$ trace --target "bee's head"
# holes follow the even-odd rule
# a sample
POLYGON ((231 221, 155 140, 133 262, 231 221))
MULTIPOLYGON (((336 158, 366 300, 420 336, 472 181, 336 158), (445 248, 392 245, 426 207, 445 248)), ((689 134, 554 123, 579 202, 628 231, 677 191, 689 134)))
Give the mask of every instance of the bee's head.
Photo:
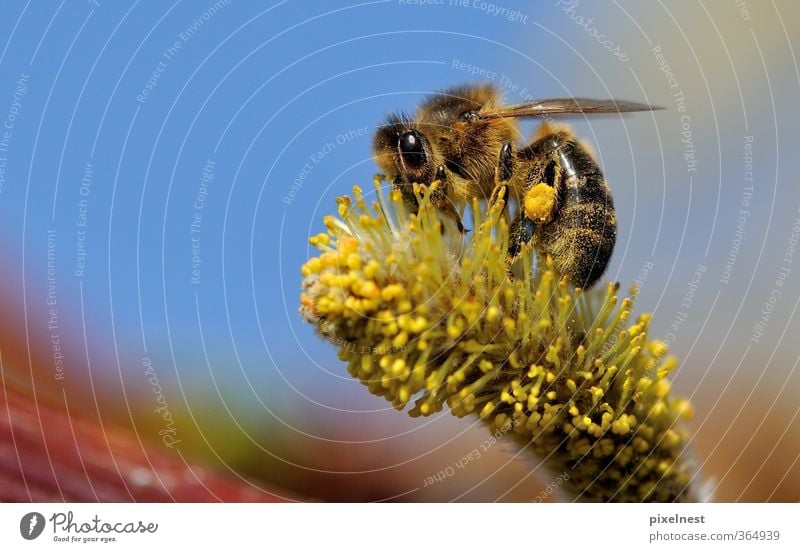
POLYGON ((393 114, 387 120, 376 132, 373 144, 373 149, 375 161, 390 182, 401 184, 411 184, 415 183, 428 184, 434 180, 435 172, 434 158, 435 154, 429 141, 418 126, 405 116, 393 114))
POLYGON ((431 96, 421 105, 416 117, 450 170, 463 178, 476 181, 492 181, 499 151, 503 143, 517 140, 519 133, 515 122, 508 119, 486 119, 479 117, 482 112, 492 110, 501 104, 502 100, 501 90, 491 84, 485 83, 456 87, 431 96))

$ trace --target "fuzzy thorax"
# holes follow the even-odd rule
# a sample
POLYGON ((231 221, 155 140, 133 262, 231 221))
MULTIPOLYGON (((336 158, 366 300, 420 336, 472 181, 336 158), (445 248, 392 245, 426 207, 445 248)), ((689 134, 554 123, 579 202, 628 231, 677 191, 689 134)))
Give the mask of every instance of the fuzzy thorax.
POLYGON ((375 201, 370 206, 360 189, 354 188, 354 199, 339 198, 338 217, 325 217, 326 231, 310 240, 322 253, 302 266, 303 286, 301 313, 323 336, 339 347, 339 355, 353 376, 401 410, 412 401, 411 416, 430 415, 446 406, 457 416, 476 415, 537 455, 552 469, 568 472, 567 489, 582 501, 660 501, 695 500, 695 467, 687 446, 689 435, 682 423, 692 413, 690 403, 672 395, 668 375, 676 365, 663 342, 647 339, 648 313, 630 321, 634 296, 619 300, 615 286, 583 292, 557 279, 547 259, 534 271, 532 253, 524 252, 522 276, 509 277, 505 261, 509 232, 499 204, 491 209, 474 201, 473 231, 463 238, 448 219, 441 219, 429 203, 429 192, 418 186, 419 214, 408 213, 397 191, 384 195, 382 184, 376 181, 375 201))

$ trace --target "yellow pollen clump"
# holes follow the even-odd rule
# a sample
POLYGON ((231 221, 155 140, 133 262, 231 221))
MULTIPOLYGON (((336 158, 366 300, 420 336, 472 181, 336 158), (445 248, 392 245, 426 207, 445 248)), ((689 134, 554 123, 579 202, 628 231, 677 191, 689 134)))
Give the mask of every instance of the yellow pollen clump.
POLYGON ((543 183, 538 183, 529 189, 526 193, 524 199, 524 208, 526 217, 533 221, 550 222, 555 202, 555 190, 553 187, 543 183))

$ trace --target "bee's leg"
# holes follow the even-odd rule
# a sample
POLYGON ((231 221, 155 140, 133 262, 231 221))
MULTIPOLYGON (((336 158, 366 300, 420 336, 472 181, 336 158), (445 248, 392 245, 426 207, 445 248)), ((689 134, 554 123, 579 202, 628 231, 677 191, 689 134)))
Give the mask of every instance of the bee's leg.
POLYGON ((511 265, 522 252, 524 247, 529 244, 536 229, 536 223, 527 218, 521 212, 511 225, 509 229, 508 263, 511 265))
POLYGON ((513 155, 514 157, 513 144, 510 142, 505 142, 501 148, 498 160, 498 165, 495 171, 495 185, 489 201, 490 206, 496 204, 498 200, 502 198, 507 205, 509 198, 509 182, 513 175, 513 155))
MULTIPOLYGON (((500 200, 504 200, 504 210, 509 200, 510 182, 514 176, 514 150, 512 142, 505 142, 501 148, 498 158, 498 164, 495 171, 495 185, 489 203, 491 207, 500 200)), ((508 265, 512 264, 532 238, 537 224, 526 217, 522 210, 509 228, 508 265)))
POLYGON ((392 189, 400 192, 405 207, 410 213, 417 214, 419 209, 419 205, 413 190, 413 185, 411 184, 404 183, 397 179, 392 182, 392 189))
POLYGON ((435 175, 434 181, 438 182, 437 188, 432 191, 430 198, 433 205, 442 212, 455 220, 459 232, 463 234, 465 230, 458 212, 449 195, 448 185, 449 185, 444 165, 439 165, 435 175))

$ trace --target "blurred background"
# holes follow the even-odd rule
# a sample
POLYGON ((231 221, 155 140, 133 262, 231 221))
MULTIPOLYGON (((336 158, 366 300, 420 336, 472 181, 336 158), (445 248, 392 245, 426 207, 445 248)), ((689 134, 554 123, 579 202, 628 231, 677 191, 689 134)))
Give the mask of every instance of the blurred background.
POLYGON ((449 468, 486 441, 489 433, 472 419, 457 420, 445 412, 423 420, 400 414, 349 377, 334 348, 313 333, 297 314, 301 265, 313 252, 306 239, 322 229, 322 218, 356 182, 368 186, 376 169, 370 154, 372 132, 392 110, 411 110, 427 94, 465 81, 494 81, 510 102, 561 96, 613 97, 657 104, 668 109, 650 114, 571 121, 596 151, 615 194, 620 236, 607 278, 642 287, 637 310, 655 312, 651 335, 664 338, 681 361, 673 384, 695 404, 694 447, 721 501, 800 501, 799 317, 800 289, 800 191, 794 157, 800 149, 800 71, 795 53, 800 7, 790 0, 710 2, 562 1, 535 3, 507 0, 365 1, 72 1, 42 2, 4 1, 0 21, 0 364, 3 386, 85 418, 130 429, 145 446, 186 457, 233 476, 310 500, 537 501, 550 478, 501 440, 451 477, 425 486, 426 479, 449 468))

